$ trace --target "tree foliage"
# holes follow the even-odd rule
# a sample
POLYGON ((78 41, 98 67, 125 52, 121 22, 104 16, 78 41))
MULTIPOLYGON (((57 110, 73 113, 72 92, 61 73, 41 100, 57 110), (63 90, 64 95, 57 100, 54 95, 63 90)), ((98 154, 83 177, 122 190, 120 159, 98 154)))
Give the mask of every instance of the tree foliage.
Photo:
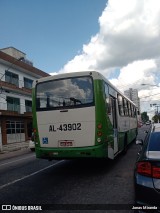
POLYGON ((148 117, 147 112, 142 112, 141 114, 141 118, 143 122, 145 122, 149 120, 149 115, 148 117))
POLYGON ((159 114, 155 114, 157 115, 154 115, 152 119, 154 122, 155 123, 159 123, 160 121, 160 115, 159 114))

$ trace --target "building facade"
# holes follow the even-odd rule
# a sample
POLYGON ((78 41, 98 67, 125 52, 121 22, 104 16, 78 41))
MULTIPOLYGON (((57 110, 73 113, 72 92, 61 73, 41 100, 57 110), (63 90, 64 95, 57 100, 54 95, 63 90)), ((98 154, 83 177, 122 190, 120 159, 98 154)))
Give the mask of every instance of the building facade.
POLYGON ((129 88, 131 89, 124 91, 124 94, 131 100, 135 103, 138 108, 139 112, 140 110, 140 100, 138 96, 138 90, 136 89, 129 88))
POLYGON ((0 49, 0 150, 2 150, 4 145, 15 143, 20 143, 27 140, 31 136, 32 128, 32 82, 36 79, 43 77, 49 76, 49 74, 42 71, 34 67, 32 62, 26 58, 26 54, 20 51, 13 47, 8 48, 0 49))

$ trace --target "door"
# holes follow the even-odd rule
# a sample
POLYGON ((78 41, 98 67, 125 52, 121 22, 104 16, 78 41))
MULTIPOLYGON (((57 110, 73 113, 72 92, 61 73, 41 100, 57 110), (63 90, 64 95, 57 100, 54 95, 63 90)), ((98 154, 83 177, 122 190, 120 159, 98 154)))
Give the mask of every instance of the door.
POLYGON ((114 154, 118 152, 118 132, 117 125, 118 127, 117 122, 117 117, 116 102, 116 98, 115 98, 111 96, 110 97, 111 102, 112 116, 113 127, 114 133, 114 154))

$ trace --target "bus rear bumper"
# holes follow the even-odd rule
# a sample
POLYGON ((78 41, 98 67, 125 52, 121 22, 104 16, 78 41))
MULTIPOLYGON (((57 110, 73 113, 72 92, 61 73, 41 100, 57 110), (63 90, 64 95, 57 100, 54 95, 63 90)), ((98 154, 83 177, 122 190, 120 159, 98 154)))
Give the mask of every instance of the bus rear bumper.
POLYGON ((59 149, 55 148, 44 148, 36 147, 36 156, 37 158, 41 158, 50 160, 55 159, 64 159, 89 158, 107 158, 108 156, 107 145, 102 144, 100 145, 90 147, 76 148, 63 148, 59 149))

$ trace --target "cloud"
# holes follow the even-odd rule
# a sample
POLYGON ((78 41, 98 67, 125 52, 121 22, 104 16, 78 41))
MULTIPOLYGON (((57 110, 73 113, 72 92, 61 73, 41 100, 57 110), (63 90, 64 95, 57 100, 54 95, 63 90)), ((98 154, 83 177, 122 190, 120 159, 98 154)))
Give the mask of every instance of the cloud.
POLYGON ((160 32, 160 27, 159 23, 160 17, 160 4, 159 0, 134 0, 130 1, 124 0, 119 1, 115 0, 109 0, 107 5, 99 19, 100 31, 96 35, 92 37, 89 43, 83 45, 82 53, 76 56, 70 61, 65 65, 61 72, 70 72, 82 70, 98 70, 107 75, 107 73, 110 74, 112 68, 125 66, 130 63, 137 60, 152 59, 160 56, 160 44, 159 40, 160 32))
POLYGON ((154 60, 151 59, 149 60, 135 61, 120 69, 120 73, 117 79, 110 79, 110 80, 114 85, 118 87, 122 90, 124 90, 128 89, 128 86, 133 87, 137 88, 138 90, 141 86, 141 84, 155 84, 156 78, 157 66, 154 60), (127 85, 126 83, 127 81, 127 85))
POLYGON ((108 60, 104 60, 104 57, 101 57, 101 61, 98 61, 99 67, 107 67, 124 66, 129 63, 136 60, 141 60, 159 57, 160 51, 160 43, 158 42, 160 33, 159 17, 160 11, 160 2, 157 0, 139 0, 141 1, 135 0, 131 1, 123 0, 118 2, 115 0, 110 0, 106 8, 99 19, 100 25, 100 32, 101 38, 103 34, 103 43, 105 46, 105 51, 108 60))
POLYGON ((151 59, 149 60, 135 61, 120 69, 120 73, 118 77, 119 78, 116 78, 110 79, 110 82, 123 92, 129 89, 129 88, 133 88, 138 90, 139 97, 141 100, 141 111, 147 111, 151 110, 150 107, 150 103, 157 102, 159 97, 160 97, 160 89, 158 86, 151 86, 154 85, 158 85, 157 83, 157 79, 158 67, 155 60, 151 59), (142 84, 147 84, 143 86, 142 85, 142 84))
POLYGON ((131 0, 133 1, 123 0, 119 1, 115 0, 108 0, 106 7, 99 18, 99 23, 100 29, 96 35, 92 36, 89 43, 83 45, 81 53, 75 56, 72 60, 68 61, 64 67, 58 73, 92 70, 97 70, 110 79, 112 77, 111 82, 115 85, 127 90, 127 87, 131 87, 139 89, 140 95, 153 93, 151 87, 145 90, 140 86, 142 83, 155 84, 159 83, 160 57, 160 44, 159 40, 160 36, 160 26, 159 22, 160 18, 160 0, 131 0), (115 80, 114 75, 118 68, 119 72, 119 75, 115 80))

